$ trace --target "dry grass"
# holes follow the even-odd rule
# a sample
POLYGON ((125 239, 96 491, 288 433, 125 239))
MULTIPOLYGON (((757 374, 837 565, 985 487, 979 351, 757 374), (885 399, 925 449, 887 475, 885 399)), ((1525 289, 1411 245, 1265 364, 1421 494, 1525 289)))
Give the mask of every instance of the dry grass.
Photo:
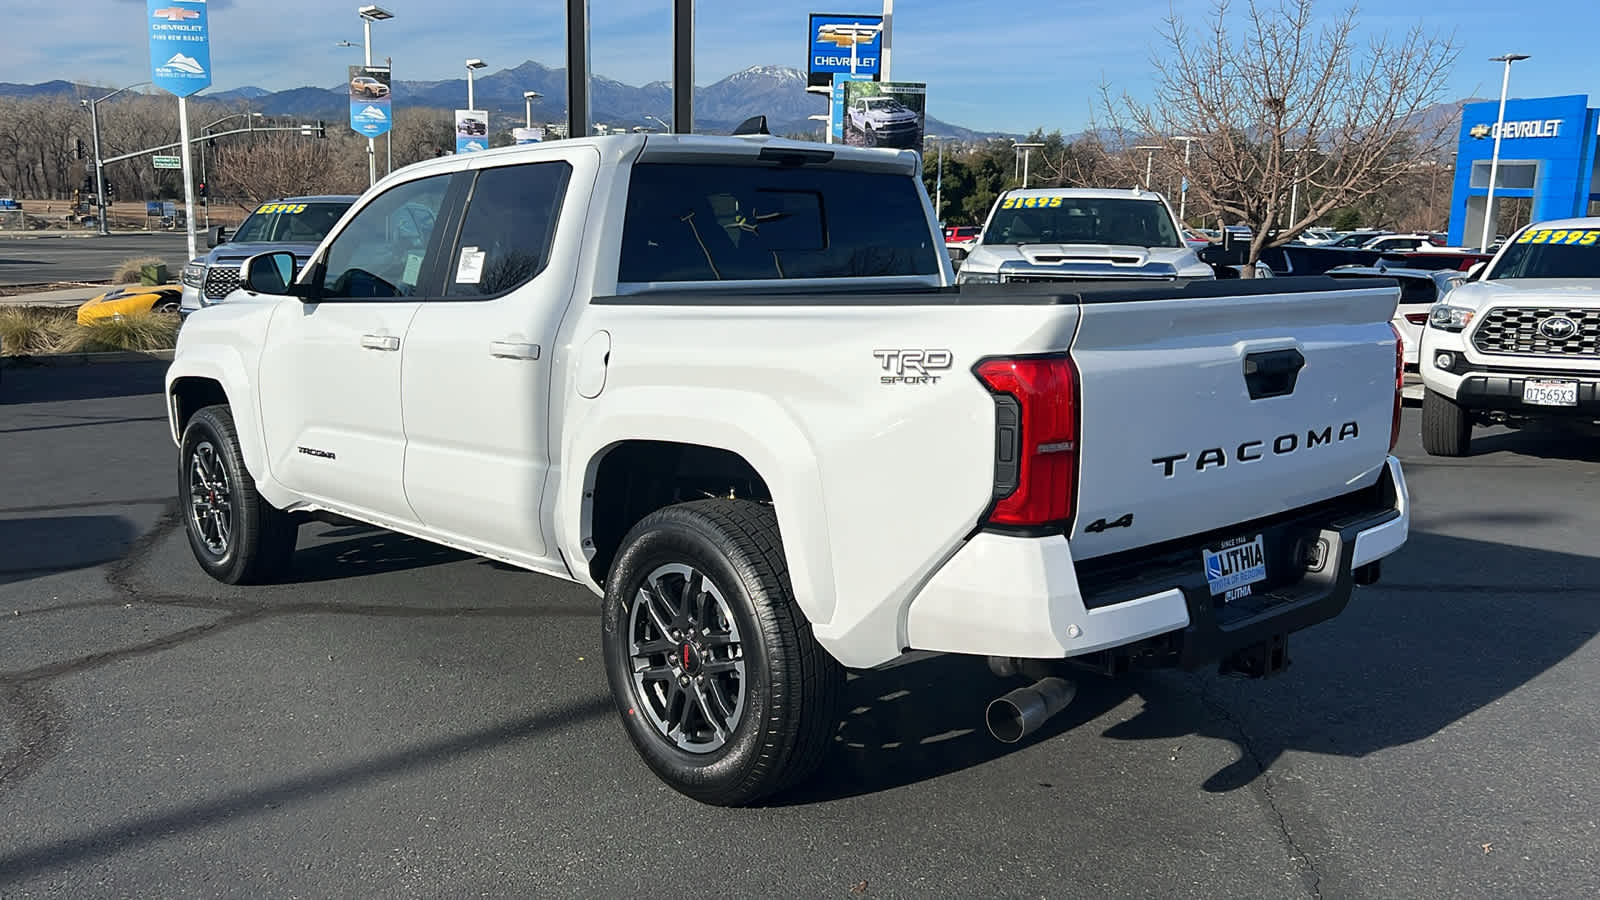
POLYGON ((77 352, 144 351, 171 349, 175 344, 179 321, 176 315, 155 313, 101 320, 85 327, 76 323, 76 310, 38 307, 0 307, 0 333, 5 355, 24 356, 77 352))
POLYGON ((140 283, 142 267, 146 265, 158 265, 166 262, 162 258, 150 256, 125 259, 115 270, 110 278, 113 285, 127 285, 140 283))
POLYGON ((172 349, 175 344, 180 319, 175 313, 152 313, 99 319, 86 326, 76 326, 77 346, 72 349, 79 352, 146 351, 172 349))

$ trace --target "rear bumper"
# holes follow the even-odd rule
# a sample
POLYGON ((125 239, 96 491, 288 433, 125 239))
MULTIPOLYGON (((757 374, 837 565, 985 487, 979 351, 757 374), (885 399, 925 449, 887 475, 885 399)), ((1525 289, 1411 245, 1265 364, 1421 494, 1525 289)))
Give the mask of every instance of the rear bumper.
POLYGON ((985 533, 972 538, 928 583, 909 606, 906 635, 911 649, 1037 659, 1060 659, 1114 651, 1139 654, 1145 664, 1196 667, 1221 660, 1233 652, 1332 618, 1345 609, 1356 583, 1356 571, 1397 551, 1409 530, 1409 499, 1398 460, 1390 457, 1376 485, 1326 503, 1110 559, 1075 564, 1065 537, 1021 538, 985 533), (1269 580, 1253 587, 1253 593, 1227 604, 1211 594, 1202 570, 1201 549, 1222 538, 1260 534, 1266 549, 1269 580))

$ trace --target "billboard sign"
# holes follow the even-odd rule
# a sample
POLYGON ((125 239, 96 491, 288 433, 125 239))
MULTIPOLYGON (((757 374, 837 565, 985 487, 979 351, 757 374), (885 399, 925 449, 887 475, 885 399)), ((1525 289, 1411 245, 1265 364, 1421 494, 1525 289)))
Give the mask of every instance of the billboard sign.
POLYGON ((540 143, 544 140, 544 128, 537 126, 532 127, 518 127, 513 129, 513 141, 517 145, 540 143))
POLYGON ((369 138, 380 136, 392 128, 391 83, 390 68, 384 67, 356 66, 348 66, 349 79, 350 127, 359 134, 369 138))
POLYGON ((456 109, 455 114, 456 154, 486 150, 489 146, 488 134, 488 115, 486 111, 456 109))
POLYGON ((147 17, 153 85, 180 97, 187 97, 210 86, 212 82, 210 63, 207 8, 205 0, 147 0, 147 17))
POLYGON ((832 76, 833 81, 830 98, 829 128, 832 142, 843 142, 843 133, 844 111, 846 107, 845 84, 850 81, 863 80, 871 80, 871 76, 862 74, 837 73, 832 76))
POLYGON ((857 16, 813 13, 809 18, 808 53, 808 85, 825 86, 831 84, 831 76, 836 73, 854 73, 876 78, 880 71, 881 30, 884 17, 880 15, 857 16))
POLYGON ((924 83, 858 81, 844 81, 843 143, 854 146, 920 149, 924 136, 926 87, 924 83))

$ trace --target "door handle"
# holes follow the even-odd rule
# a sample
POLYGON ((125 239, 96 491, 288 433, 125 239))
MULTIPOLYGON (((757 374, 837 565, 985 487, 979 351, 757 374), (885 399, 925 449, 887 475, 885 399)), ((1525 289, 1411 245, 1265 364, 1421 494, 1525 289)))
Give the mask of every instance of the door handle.
POLYGON ((537 344, 507 341, 491 341, 491 355, 496 359, 535 360, 539 359, 541 347, 537 344))
POLYGON ((400 340, 397 336, 366 334, 361 337, 361 346, 365 349, 384 351, 397 351, 400 347, 400 340))

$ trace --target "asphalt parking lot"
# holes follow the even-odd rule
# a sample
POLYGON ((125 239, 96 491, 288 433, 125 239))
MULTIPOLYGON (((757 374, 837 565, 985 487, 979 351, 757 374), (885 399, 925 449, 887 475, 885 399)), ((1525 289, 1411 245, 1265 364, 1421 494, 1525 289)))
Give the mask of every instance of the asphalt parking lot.
MULTIPOLYGON (((174 280, 187 260, 186 235, 180 231, 169 234, 115 234, 103 237, 79 236, 45 236, 18 238, 0 238, 0 286, 23 285, 79 281, 98 282, 108 280, 117 266, 126 259, 149 256, 160 257, 167 263, 170 275, 174 280)), ((204 233, 198 247, 204 251, 204 233)))
POLYGON ((1416 505, 1411 543, 1339 618, 1294 637, 1290 672, 1264 683, 1172 672, 1082 685, 1076 703, 1034 739, 1006 748, 982 732, 982 705, 1007 687, 970 659, 936 659, 853 679, 835 750, 817 782, 767 808, 731 811, 700 806, 661 786, 637 759, 612 716, 599 660, 596 602, 584 591, 373 529, 306 527, 290 584, 229 589, 202 576, 171 513, 176 470, 162 415, 159 365, 5 371, 0 400, 0 896, 39 896, 948 896, 1575 897, 1600 895, 1600 642, 1600 447, 1560 435, 1503 431, 1480 436, 1478 454, 1462 461, 1424 458, 1412 409, 1401 448, 1416 505))

